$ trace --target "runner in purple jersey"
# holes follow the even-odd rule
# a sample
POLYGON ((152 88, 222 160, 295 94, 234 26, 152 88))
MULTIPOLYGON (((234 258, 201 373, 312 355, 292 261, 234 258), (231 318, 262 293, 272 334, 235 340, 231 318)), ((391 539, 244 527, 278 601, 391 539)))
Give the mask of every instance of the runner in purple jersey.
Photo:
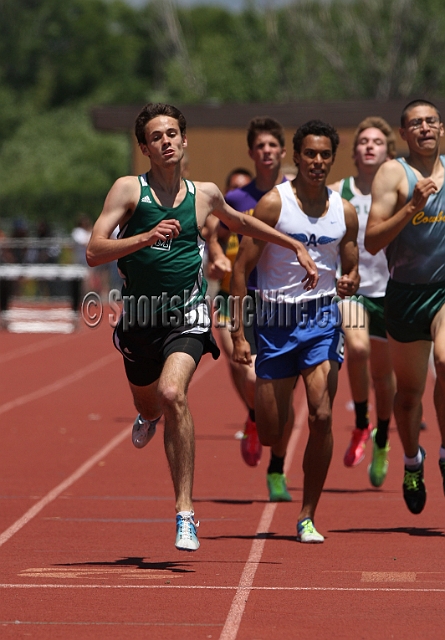
MULTIPOLYGON (((226 202, 236 210, 245 213, 252 215, 256 205, 265 193, 267 193, 270 189, 264 191, 259 189, 256 185, 256 178, 248 184, 242 187, 229 192, 225 196, 226 202)), ((255 268, 250 275, 247 285, 248 291, 254 291, 257 287, 257 272, 255 268)), ((229 230, 224 223, 220 223, 220 227, 230 234, 229 230)), ((282 178, 281 182, 286 181, 286 178, 280 173, 282 178)), ((220 237, 223 237, 223 232, 220 232, 220 237)), ((242 236, 238 236, 239 241, 241 240, 242 236)))
MULTIPOLYGON (((235 209, 241 212, 253 214, 255 206, 263 196, 277 185, 286 181, 281 168, 281 163, 285 155, 284 130, 280 123, 270 117, 256 117, 250 122, 247 132, 248 153, 255 165, 255 177, 249 184, 225 194, 226 201, 235 209)), ((241 443, 241 451, 244 461, 251 466, 256 466, 260 461, 262 449, 257 433, 254 406, 255 382, 256 378, 253 363, 251 366, 235 362, 231 358, 233 347, 227 324, 221 322, 220 335, 224 350, 230 360, 230 368, 233 381, 240 397, 247 407, 248 414, 241 443)), ((281 440, 272 447, 270 461, 267 471, 267 483, 270 501, 290 501, 291 497, 287 489, 284 471, 284 459, 294 420, 293 410, 291 406, 285 431, 281 440)), ((240 238, 234 237, 224 225, 219 225, 218 234, 219 241, 228 248, 227 253, 234 260, 240 238)), ((249 342, 254 360, 256 352, 254 329, 253 324, 246 328, 246 337, 249 342)), ((248 293, 255 301, 255 291, 257 287, 256 268, 250 275, 248 282, 248 293)), ((227 276, 222 283, 219 298, 228 298, 230 280, 227 276)), ((227 310, 220 315, 229 315, 227 310)), ((214 243, 216 235, 212 236, 214 243)))

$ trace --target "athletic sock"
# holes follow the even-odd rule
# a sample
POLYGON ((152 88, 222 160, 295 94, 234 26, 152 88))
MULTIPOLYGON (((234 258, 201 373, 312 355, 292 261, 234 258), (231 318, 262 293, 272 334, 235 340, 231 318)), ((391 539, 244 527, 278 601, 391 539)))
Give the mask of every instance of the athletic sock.
POLYGON ((379 448, 383 448, 386 446, 388 439, 388 434, 389 424, 390 420, 383 420, 378 417, 377 431, 375 437, 375 442, 379 448))
POLYGON ((354 402, 355 413, 356 415, 356 428, 361 429, 359 430, 364 430, 368 428, 369 421, 368 410, 368 402, 367 400, 363 402, 354 402))
POLYGON ((419 469, 422 463, 423 459, 423 457, 420 448, 419 448, 416 456, 412 458, 410 458, 405 455, 404 456, 404 463, 406 468, 410 471, 415 471, 419 469))
POLYGON ((252 422, 256 422, 255 417, 255 410, 253 409, 249 409, 249 417, 252 422))
POLYGON ((284 466, 284 462, 285 456, 281 457, 275 456, 271 451, 271 456, 269 464, 267 471, 267 474, 276 473, 283 474, 284 466))

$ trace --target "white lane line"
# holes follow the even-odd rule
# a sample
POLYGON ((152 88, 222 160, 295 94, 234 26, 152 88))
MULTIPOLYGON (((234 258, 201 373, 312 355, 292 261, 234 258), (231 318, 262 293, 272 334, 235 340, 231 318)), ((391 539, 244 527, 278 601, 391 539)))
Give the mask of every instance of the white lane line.
MULTIPOLYGON (((50 394, 81 379, 119 357, 119 355, 116 351, 85 367, 80 369, 75 373, 60 379, 56 382, 45 386, 33 392, 19 397, 0 406, 0 415, 17 407, 50 394)), ((192 384, 201 378, 217 363, 212 360, 206 362, 199 367, 192 380, 192 384)))
MULTIPOLYGON (((255 538, 252 544, 248 559, 241 576, 240 581, 219 640, 235 640, 241 623, 241 621, 253 583, 256 572, 262 556, 266 539, 264 538, 255 538)), ((302 402, 289 443, 286 456, 285 471, 286 473, 292 461, 300 434, 302 430, 303 422, 307 414, 307 407, 305 402, 302 402)), ((268 532, 278 503, 268 503, 264 508, 256 533, 257 536, 268 532)))
POLYGON ((363 571, 361 577, 361 582, 416 582, 417 576, 416 572, 371 572, 363 571))
MULTIPOLYGON (((22 528, 42 510, 46 506, 54 500, 66 489, 88 472, 93 466, 107 455, 125 439, 130 431, 128 426, 106 445, 84 463, 71 475, 47 494, 12 525, 0 535, 0 547, 22 528)), ((84 376, 102 366, 118 355, 113 353, 109 356, 103 358, 96 363, 80 370, 77 373, 67 377, 52 385, 42 388, 40 397, 56 390, 84 376)), ((217 363, 213 360, 205 363, 197 372, 192 380, 192 385, 210 370, 217 363)), ((38 392, 21 397, 23 398, 28 397, 38 392)))
POLYGON ((17 358, 37 352, 50 347, 56 344, 62 344, 72 337, 79 335, 80 334, 74 334, 69 336, 54 336, 50 338, 42 340, 36 343, 13 350, 0 356, 0 364, 10 361, 17 358))
MULTIPOLYGON (((0 589, 133 589, 198 590, 211 590, 236 591, 240 588, 236 586, 185 585, 166 585, 138 584, 134 585, 124 584, 104 585, 106 584, 59 584, 51 583, 45 584, 9 583, 0 584, 0 589)), ((381 588, 377 587, 274 587, 258 587, 252 586, 249 591, 261 591, 326 592, 378 592, 429 593, 445 593, 445 588, 415 588, 409 587, 403 588, 385 587, 381 588)))
POLYGON ((119 358, 117 351, 102 358, 80 369, 74 373, 60 379, 33 392, 20 396, 13 400, 0 405, 0 415, 8 411, 50 394, 63 388, 81 379, 106 365, 117 358, 119 358))
POLYGON ((5 626, 16 626, 23 625, 41 627, 47 626, 51 627, 64 626, 68 627, 72 626, 85 627, 151 627, 192 628, 222 627, 221 623, 208 622, 202 623, 196 623, 186 622, 182 623, 170 622, 165 623, 159 622, 131 622, 125 621, 113 622, 107 621, 103 622, 87 621, 40 621, 18 620, 0 620, 0 625, 5 626))
POLYGON ((0 547, 22 528, 41 511, 45 507, 54 500, 65 490, 89 471, 92 467, 106 456, 128 436, 129 430, 128 426, 107 444, 85 462, 72 474, 48 493, 32 507, 19 519, 0 535, 0 547))

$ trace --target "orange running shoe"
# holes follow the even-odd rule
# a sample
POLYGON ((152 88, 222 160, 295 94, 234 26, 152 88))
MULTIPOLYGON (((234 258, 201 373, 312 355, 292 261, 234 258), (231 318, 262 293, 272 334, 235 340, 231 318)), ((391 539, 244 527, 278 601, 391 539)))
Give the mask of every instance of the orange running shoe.
POLYGON ((367 428, 362 430, 361 429, 355 428, 352 433, 352 438, 344 457, 344 465, 347 467, 353 467, 359 464, 364 458, 364 452, 367 442, 371 435, 373 427, 370 423, 367 428))
POLYGON ((258 465, 260 461, 262 453, 262 446, 257 433, 256 423, 254 422, 248 417, 245 425, 243 437, 241 440, 241 454, 243 459, 247 465, 254 467, 258 465))

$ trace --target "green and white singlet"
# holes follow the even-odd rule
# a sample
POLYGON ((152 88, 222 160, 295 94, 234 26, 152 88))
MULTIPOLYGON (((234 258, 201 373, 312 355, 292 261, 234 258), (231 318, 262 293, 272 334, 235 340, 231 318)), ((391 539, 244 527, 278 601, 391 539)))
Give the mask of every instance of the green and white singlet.
POLYGON ((118 268, 124 280, 122 296, 134 296, 137 302, 144 295, 150 300, 159 298, 158 311, 165 308, 186 309, 192 307, 204 299, 208 287, 203 275, 203 267, 202 263, 205 243, 198 229, 196 217, 196 187, 191 181, 185 180, 186 194, 182 202, 175 208, 165 207, 157 203, 148 182, 148 173, 138 176, 141 187, 139 202, 131 218, 118 235, 123 238, 131 237, 152 229, 164 219, 177 219, 182 227, 178 237, 163 241, 159 240, 152 246, 145 247, 118 260, 118 268))
POLYGON ((379 251, 375 256, 371 254, 364 248, 364 239, 368 217, 371 206, 371 195, 365 195, 359 194, 355 185, 353 176, 341 180, 339 189, 340 195, 354 206, 357 212, 359 225, 357 240, 359 252, 359 265, 360 285, 357 293, 370 298, 377 298, 385 295, 386 288, 389 275, 386 258, 384 250, 379 251))

